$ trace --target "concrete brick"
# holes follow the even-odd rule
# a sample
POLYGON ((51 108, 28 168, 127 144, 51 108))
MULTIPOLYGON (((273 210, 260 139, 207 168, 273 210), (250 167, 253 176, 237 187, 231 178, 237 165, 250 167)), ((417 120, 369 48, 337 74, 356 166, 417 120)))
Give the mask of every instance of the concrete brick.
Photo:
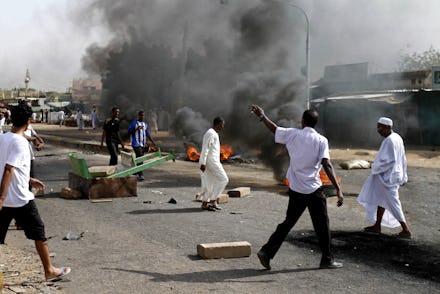
POLYGON ((218 198, 217 196, 217 200, 216 200, 218 204, 222 204, 230 202, 229 201, 229 195, 227 194, 221 194, 218 198))
POLYGON ((237 187, 237 188, 230 190, 227 192, 230 197, 244 197, 250 195, 251 191, 250 187, 237 187))
POLYGON ((237 242, 231 242, 215 243, 197 244, 197 251, 198 255, 205 259, 231 258, 248 257, 251 255, 251 244, 246 241, 241 241, 237 242))
POLYGON ((78 199, 82 198, 81 192, 77 190, 72 189, 68 187, 63 187, 60 192, 60 196, 61 198, 70 199, 78 199))
POLYGON ((88 168, 89 172, 92 177, 105 177, 115 173, 116 171, 116 166, 92 166, 88 168))

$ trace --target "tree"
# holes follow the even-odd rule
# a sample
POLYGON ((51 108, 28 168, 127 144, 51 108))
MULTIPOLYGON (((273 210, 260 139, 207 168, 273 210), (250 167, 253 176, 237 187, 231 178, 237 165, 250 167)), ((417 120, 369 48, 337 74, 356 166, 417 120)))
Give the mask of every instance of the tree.
POLYGON ((412 53, 406 53, 402 54, 398 63, 398 67, 400 71, 412 71, 425 70, 429 69, 433 66, 440 66, 440 51, 436 50, 431 46, 428 50, 421 53, 414 52, 412 53))

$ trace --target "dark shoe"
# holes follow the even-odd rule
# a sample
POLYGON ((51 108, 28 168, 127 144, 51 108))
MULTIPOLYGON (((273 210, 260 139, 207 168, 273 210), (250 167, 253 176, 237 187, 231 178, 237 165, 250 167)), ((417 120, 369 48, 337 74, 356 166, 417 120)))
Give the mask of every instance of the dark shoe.
POLYGON ((215 211, 216 211, 216 209, 210 205, 204 206, 206 205, 203 205, 201 206, 202 210, 215 211))
POLYGON ((262 266, 269 270, 271 269, 270 263, 270 259, 264 251, 260 250, 257 254, 258 257, 262 266))
POLYGON ((320 269, 335 269, 342 268, 343 266, 343 264, 338 262, 332 261, 331 262, 321 263, 320 265, 320 269))
POLYGON ((215 204, 210 204, 212 205, 208 205, 216 210, 221 210, 223 209, 219 206, 215 204))

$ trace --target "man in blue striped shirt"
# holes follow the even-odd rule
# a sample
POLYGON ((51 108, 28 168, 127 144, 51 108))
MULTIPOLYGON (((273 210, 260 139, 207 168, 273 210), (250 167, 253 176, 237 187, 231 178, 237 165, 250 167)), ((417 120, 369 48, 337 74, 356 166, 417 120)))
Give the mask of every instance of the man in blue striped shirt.
MULTIPOLYGON (((147 143, 147 138, 151 142, 153 147, 157 146, 154 141, 150 135, 150 131, 147 124, 144 121, 145 113, 142 109, 138 112, 138 116, 137 120, 133 120, 130 124, 128 128, 128 132, 131 138, 132 147, 137 157, 143 156, 146 150, 147 152, 149 147, 147 143)), ((141 171, 136 174, 139 182, 144 180, 143 172, 141 171)))

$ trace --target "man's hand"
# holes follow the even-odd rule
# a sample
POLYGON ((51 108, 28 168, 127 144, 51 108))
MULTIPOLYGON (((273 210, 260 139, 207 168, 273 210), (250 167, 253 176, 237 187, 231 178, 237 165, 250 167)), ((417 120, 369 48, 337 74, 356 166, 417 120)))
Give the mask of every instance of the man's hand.
POLYGON ((43 190, 45 187, 44 183, 39 180, 34 178, 30 178, 30 184, 31 186, 40 190, 43 190))
POLYGON ((337 193, 338 200, 337 202, 337 206, 339 207, 343 206, 344 197, 342 191, 339 190, 337 193))
POLYGON ((260 106, 256 105, 252 105, 251 107, 251 111, 258 117, 260 118, 265 116, 264 111, 260 106))
POLYGON ((2 210, 3 202, 2 198, 1 200, 0 198, 0 212, 2 210))
POLYGON ((206 169, 206 165, 201 164, 203 165, 200 166, 200 169, 203 173, 206 169))

